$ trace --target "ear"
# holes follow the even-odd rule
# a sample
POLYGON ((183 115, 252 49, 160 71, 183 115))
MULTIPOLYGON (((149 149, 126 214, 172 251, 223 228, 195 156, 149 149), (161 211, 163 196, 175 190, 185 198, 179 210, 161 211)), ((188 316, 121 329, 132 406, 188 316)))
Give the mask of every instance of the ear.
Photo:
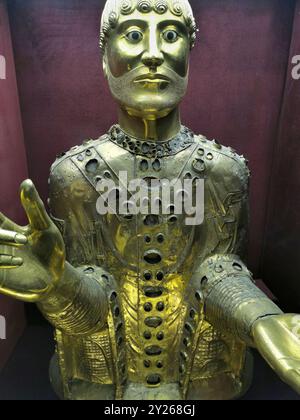
POLYGON ((103 56, 102 63, 104 75, 107 80, 107 61, 106 52, 103 56))

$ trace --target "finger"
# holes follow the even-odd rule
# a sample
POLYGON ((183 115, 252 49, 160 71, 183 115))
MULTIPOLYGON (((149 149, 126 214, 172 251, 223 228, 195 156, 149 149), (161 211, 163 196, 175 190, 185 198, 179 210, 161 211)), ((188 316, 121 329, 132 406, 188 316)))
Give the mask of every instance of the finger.
POLYGON ((6 255, 0 255, 0 269, 7 268, 15 268, 21 266, 23 263, 23 259, 19 257, 17 257, 6 255))
POLYGON ((15 231, 20 233, 22 232, 22 228, 18 225, 5 216, 4 214, 0 212, 0 228, 15 231))
POLYGON ((10 245, 8 244, 25 245, 27 242, 27 238, 25 235, 12 231, 5 230, 0 228, 0 243, 4 243, 10 245))
POLYGON ((2 294, 14 299, 16 299, 25 302, 31 303, 35 303, 39 301, 40 299, 40 295, 37 293, 24 293, 9 289, 0 286, 0 294, 2 294))
POLYGON ((21 201, 27 215, 30 224, 33 229, 40 230, 44 230, 50 227, 51 223, 51 219, 49 217, 34 185, 31 180, 25 180, 21 185, 21 201))

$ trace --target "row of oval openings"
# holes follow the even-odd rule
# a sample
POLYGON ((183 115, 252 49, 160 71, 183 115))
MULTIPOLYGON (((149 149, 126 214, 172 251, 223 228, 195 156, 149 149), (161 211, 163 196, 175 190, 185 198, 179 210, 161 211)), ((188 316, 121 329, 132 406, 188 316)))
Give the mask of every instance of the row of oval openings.
MULTIPOLYGON (((144 308, 145 312, 151 312, 153 310, 153 306, 152 303, 148 302, 144 304, 144 308)), ((162 312, 164 310, 165 306, 163 302, 158 302, 156 306, 156 310, 160 312, 162 312)))
MULTIPOLYGON (((153 273, 150 271, 145 271, 144 274, 144 278, 147 282, 148 281, 152 280, 153 276, 153 273)), ((162 271, 158 271, 156 274, 156 278, 158 281, 162 281, 164 278, 164 273, 162 271)))
MULTIPOLYGON (((160 244, 162 244, 163 243, 165 239, 164 235, 160 233, 156 237, 157 242, 160 244)), ((152 237, 150 235, 146 235, 144 238, 145 242, 148 244, 150 244, 152 241, 152 237)))
MULTIPOLYGON (((95 174, 97 171, 100 165, 99 161, 96 159, 91 159, 85 166, 86 171, 91 174, 95 174)), ((151 187, 156 188, 161 187, 161 181, 157 178, 153 178, 149 177, 144 179, 150 189, 151 187)), ((103 178, 110 179, 113 177, 109 171, 104 171, 103 177, 100 176, 96 177, 96 182, 100 182, 103 178)), ((161 163, 157 158, 152 164, 152 166, 155 171, 159 171, 161 168, 161 163)), ((142 171, 146 171, 149 167, 149 161, 144 160, 140 163, 140 167, 142 171)), ((176 197, 185 200, 188 198, 186 191, 183 190, 178 192, 179 196, 176 197)), ((196 182, 200 179, 197 177, 193 177, 191 173, 185 173, 185 179, 192 179, 196 182)))
MULTIPOLYGON (((145 331, 144 334, 144 338, 147 340, 151 340, 152 336, 152 333, 149 331, 145 331)), ((156 338, 158 341, 162 341, 164 338, 164 333, 162 332, 160 332, 156 334, 156 338)))
POLYGON ((159 159, 155 159, 152 163, 152 164, 147 160, 145 159, 141 161, 139 167, 140 165, 140 170, 144 172, 148 171, 151 164, 153 170, 157 172, 161 170, 161 163, 159 159))
MULTIPOLYGON (((130 201, 125 200, 121 202, 122 212, 130 214, 134 214, 137 208, 151 208, 154 214, 148 216, 152 217, 156 216, 156 220, 160 213, 161 214, 169 215, 178 214, 182 214, 182 205, 179 204, 177 207, 173 204, 163 204, 161 199, 157 198, 153 201, 148 197, 144 197, 141 201, 140 198, 136 204, 134 201, 130 201)), ((121 193, 119 188, 114 188, 109 191, 107 196, 106 203, 114 203, 120 200, 121 193)), ((176 194, 176 200, 187 201, 189 197, 189 193, 184 190, 179 190, 176 194)), ((159 222, 153 223, 158 224, 159 222)))

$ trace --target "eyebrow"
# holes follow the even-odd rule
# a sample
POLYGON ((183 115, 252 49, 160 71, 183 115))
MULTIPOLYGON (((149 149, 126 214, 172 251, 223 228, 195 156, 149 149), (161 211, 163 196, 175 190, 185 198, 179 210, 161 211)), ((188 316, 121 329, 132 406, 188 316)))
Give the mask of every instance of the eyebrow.
POLYGON ((172 25, 175 26, 180 27, 181 30, 187 32, 187 28, 185 24, 181 21, 173 19, 167 19, 165 20, 160 22, 158 26, 159 27, 163 27, 172 25))

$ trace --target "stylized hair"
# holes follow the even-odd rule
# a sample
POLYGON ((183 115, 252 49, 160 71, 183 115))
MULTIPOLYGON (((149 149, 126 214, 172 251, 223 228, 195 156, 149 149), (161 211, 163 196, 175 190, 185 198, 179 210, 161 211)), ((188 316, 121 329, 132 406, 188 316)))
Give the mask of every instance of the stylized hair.
POLYGON ((191 48, 194 46, 196 39, 197 27, 191 6, 188 0, 107 0, 102 14, 100 36, 100 49, 104 55, 106 46, 111 30, 116 27, 120 15, 128 15, 132 13, 136 10, 138 10, 142 13, 147 13, 154 11, 159 14, 164 14, 169 10, 176 16, 183 16, 189 31, 190 36, 191 48))

